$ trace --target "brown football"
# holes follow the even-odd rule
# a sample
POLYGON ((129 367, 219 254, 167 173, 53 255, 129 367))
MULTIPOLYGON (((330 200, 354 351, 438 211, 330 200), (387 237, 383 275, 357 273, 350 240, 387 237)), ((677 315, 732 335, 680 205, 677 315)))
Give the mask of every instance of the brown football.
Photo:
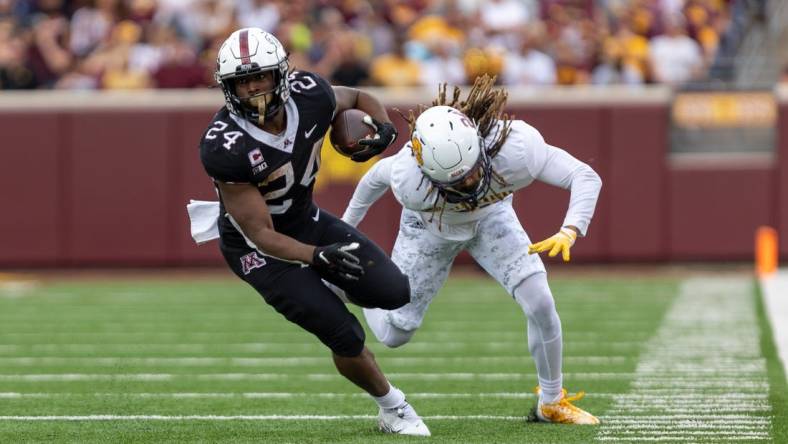
POLYGON ((348 109, 337 114, 332 122, 330 136, 330 140, 334 148, 341 154, 348 157, 366 147, 359 145, 358 141, 362 139, 374 136, 374 131, 372 127, 364 123, 363 119, 367 114, 363 111, 356 109, 348 109))

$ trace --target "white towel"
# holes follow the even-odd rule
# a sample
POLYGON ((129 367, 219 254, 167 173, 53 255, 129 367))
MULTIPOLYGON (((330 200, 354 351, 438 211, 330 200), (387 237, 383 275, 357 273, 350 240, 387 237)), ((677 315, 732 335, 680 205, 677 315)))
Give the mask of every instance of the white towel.
POLYGON ((191 236, 197 244, 202 244, 219 238, 218 220, 220 213, 220 203, 217 201, 207 201, 191 200, 186 208, 190 219, 191 227, 191 236))

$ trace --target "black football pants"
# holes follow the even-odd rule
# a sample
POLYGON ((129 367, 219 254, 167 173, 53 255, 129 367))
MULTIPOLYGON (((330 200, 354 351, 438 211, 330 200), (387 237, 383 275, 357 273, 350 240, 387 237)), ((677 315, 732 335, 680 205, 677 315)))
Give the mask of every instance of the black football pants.
POLYGON ((305 243, 320 246, 340 242, 359 242, 360 248, 354 251, 365 270, 365 274, 357 281, 350 281, 331 275, 320 275, 312 266, 285 261, 264 255, 231 236, 222 236, 221 249, 225 259, 235 274, 257 290, 268 304, 290 321, 297 324, 317 337, 337 355, 349 357, 358 356, 363 349, 365 334, 358 320, 338 297, 323 283, 322 278, 344 290, 351 301, 360 306, 390 309, 398 308, 410 302, 410 291, 408 279, 379 247, 357 230, 324 210, 313 207, 309 215, 297 224, 297 229, 287 234, 305 243))

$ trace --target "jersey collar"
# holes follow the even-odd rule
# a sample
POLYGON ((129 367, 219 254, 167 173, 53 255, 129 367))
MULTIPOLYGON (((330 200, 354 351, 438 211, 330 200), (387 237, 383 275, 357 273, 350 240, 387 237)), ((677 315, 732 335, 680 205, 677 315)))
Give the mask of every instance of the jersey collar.
POLYGON ((230 116, 233 121, 248 134, 255 139, 271 147, 287 153, 291 153, 294 147, 299 123, 299 117, 298 110, 291 97, 285 103, 285 110, 287 122, 287 128, 283 134, 277 135, 264 131, 250 122, 231 113, 230 116))

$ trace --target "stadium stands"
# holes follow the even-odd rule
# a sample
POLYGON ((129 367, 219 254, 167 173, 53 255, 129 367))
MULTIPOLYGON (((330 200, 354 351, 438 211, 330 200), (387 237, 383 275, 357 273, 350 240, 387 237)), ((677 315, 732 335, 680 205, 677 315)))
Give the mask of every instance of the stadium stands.
MULTIPOLYGON (((405 1, 275 0, 5 0, 0 3, 0 89, 95 89, 190 88, 211 85, 216 50, 220 41, 239 26, 257 26, 274 33, 289 47, 292 66, 317 72, 337 83, 352 85, 433 85, 440 82, 467 83, 481 73, 499 74, 501 83, 510 85, 683 83, 705 78, 730 23, 731 9, 726 0, 694 0, 678 1, 632 0, 603 1, 581 0, 409 0, 405 1)), ((730 34, 741 34, 739 26, 730 34)))

